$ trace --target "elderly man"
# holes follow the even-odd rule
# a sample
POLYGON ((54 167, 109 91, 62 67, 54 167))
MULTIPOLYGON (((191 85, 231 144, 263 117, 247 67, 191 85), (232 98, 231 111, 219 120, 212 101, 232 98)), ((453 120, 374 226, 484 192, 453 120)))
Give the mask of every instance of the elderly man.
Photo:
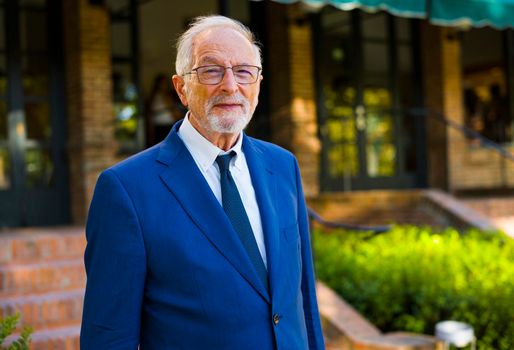
POLYGON ((243 133, 257 105, 261 75, 260 51, 251 32, 239 22, 221 16, 199 17, 179 39, 175 74, 172 79, 182 102, 189 110, 183 121, 177 123, 163 142, 104 171, 98 179, 89 214, 86 232, 88 242, 85 257, 87 281, 81 336, 81 350, 113 349, 180 350, 220 349, 241 350, 296 350, 324 348, 317 306, 306 209, 297 162, 290 153, 274 145, 250 138, 243 133))

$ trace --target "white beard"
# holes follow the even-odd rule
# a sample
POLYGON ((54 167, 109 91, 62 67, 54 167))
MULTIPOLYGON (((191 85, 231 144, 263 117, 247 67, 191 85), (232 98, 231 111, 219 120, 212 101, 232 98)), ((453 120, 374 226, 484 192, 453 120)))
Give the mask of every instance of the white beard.
POLYGON ((252 117, 247 113, 242 114, 235 112, 229 112, 221 116, 209 114, 207 116, 207 121, 211 130, 220 133, 232 133, 234 134, 239 133, 244 130, 250 121, 252 117))
POLYGON ((213 97, 205 104, 206 118, 209 129, 215 132, 222 133, 239 133, 245 129, 252 117, 250 109, 250 104, 248 100, 239 94, 228 97, 222 95, 213 97), (220 103, 234 103, 241 104, 242 111, 232 111, 226 112, 221 115, 212 113, 213 106, 220 103))

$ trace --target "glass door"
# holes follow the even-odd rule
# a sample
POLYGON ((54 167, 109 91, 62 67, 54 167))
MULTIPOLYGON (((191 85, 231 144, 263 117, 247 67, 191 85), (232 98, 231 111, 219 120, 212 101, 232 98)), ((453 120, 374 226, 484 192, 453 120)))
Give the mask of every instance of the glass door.
POLYGON ((65 165, 63 95, 62 85, 63 65, 60 46, 62 42, 61 31, 58 25, 59 1, 45 0, 10 0, 1 3, 0 10, 1 27, 0 32, 0 123, 0 226, 26 226, 58 224, 68 222, 67 193, 67 181, 65 165))
POLYGON ((414 121, 407 116, 405 107, 413 105, 413 61, 410 23, 407 19, 395 18, 383 12, 369 14, 359 11, 346 12, 327 8, 315 19, 315 45, 317 71, 319 124, 322 141, 322 190, 334 191, 383 188, 406 188, 415 186, 415 170, 414 121))

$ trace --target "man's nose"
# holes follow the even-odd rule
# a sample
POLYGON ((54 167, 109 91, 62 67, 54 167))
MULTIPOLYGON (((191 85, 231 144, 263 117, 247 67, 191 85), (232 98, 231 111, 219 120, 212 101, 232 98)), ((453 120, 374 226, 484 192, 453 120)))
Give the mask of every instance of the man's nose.
POLYGON ((223 91, 231 93, 236 92, 238 89, 238 85, 235 79, 235 76, 233 71, 232 68, 226 68, 225 73, 221 82, 221 87, 223 91))

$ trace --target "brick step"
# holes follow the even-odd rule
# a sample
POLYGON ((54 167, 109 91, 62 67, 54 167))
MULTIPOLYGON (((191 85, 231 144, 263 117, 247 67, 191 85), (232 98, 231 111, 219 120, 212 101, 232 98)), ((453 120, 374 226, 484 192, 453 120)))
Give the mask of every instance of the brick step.
POLYGON ((426 213, 420 208, 419 209, 409 210, 398 210, 394 211, 378 210, 371 210, 360 212, 353 211, 351 216, 344 210, 337 214, 332 214, 330 220, 349 224, 366 225, 377 225, 400 224, 425 224, 423 225, 437 226, 437 220, 432 216, 426 213))
POLYGON ((10 296, 14 296, 34 294, 40 294, 52 291, 60 291, 84 288, 85 286, 86 276, 83 261, 82 259, 73 259, 69 260, 47 261, 28 264, 6 265, 0 266, 0 300, 10 296))
POLYGON ((0 266, 4 264, 15 264, 67 259, 82 257, 86 244, 85 236, 83 227, 59 227, 55 228, 40 228, 18 229, 12 231, 2 232, 0 235, 0 266))
MULTIPOLYGON (((31 340, 30 350, 79 350, 80 346, 79 344, 80 326, 71 326, 67 327, 61 327, 54 329, 48 329, 36 331, 32 334, 31 340)), ((16 337, 11 336, 6 339, 6 344, 10 344, 16 337)))
POLYGON ((83 288, 60 292, 53 292, 37 295, 14 296, 0 300, 0 319, 19 312, 21 316, 20 320, 20 324, 31 326, 35 330, 45 329, 75 325, 79 325, 81 320, 84 292, 83 288))
POLYGON ((463 203, 477 211, 482 214, 490 218, 496 218, 514 216, 514 198, 507 197, 497 198, 491 197, 493 198, 464 198, 460 199, 463 203))

